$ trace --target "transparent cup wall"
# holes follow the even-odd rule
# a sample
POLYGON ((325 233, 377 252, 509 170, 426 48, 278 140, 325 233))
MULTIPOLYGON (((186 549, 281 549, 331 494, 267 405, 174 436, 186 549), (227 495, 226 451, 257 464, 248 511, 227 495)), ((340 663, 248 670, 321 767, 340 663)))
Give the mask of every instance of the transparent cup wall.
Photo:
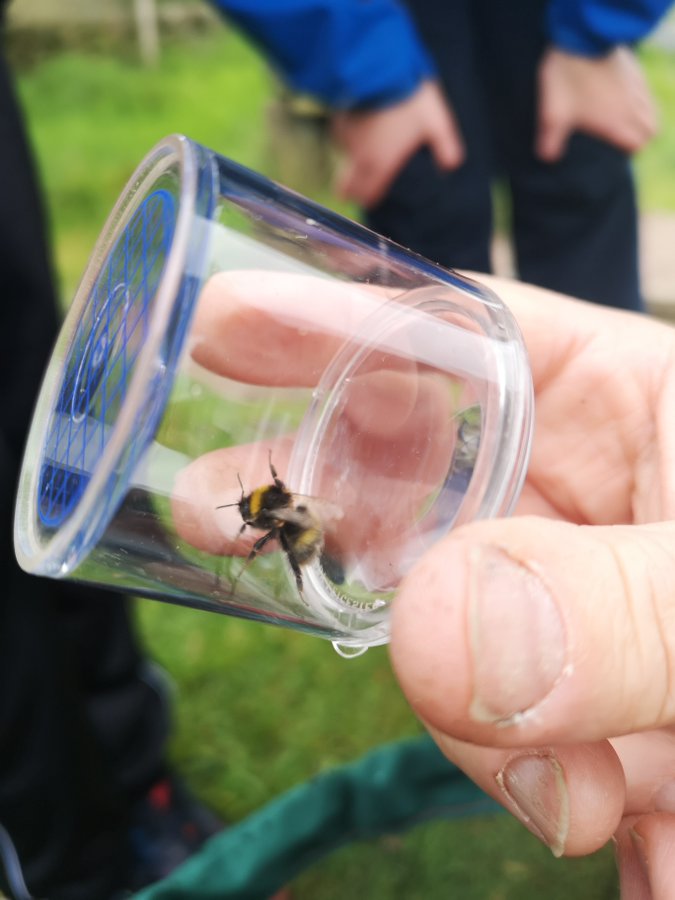
POLYGON ((25 457, 17 507, 15 537, 18 560, 29 572, 105 584, 129 592, 301 629, 356 649, 388 640, 388 610, 398 584, 426 549, 460 524, 477 518, 507 514, 516 500, 526 468, 532 413, 530 374, 518 329, 498 298, 476 284, 437 267, 184 138, 172 137, 159 144, 141 164, 116 206, 100 238, 59 339, 42 388, 25 457))

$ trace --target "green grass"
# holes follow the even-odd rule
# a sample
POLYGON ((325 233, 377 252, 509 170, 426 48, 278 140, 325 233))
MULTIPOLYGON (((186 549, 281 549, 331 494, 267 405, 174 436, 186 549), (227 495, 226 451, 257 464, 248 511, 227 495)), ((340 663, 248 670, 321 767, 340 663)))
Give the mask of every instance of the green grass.
POLYGON ((650 211, 667 211, 675 213, 675 57, 655 48, 649 47, 642 50, 641 57, 650 85, 660 108, 661 127, 658 135, 636 158, 636 168, 641 208, 650 211))
POLYGON ((20 79, 20 86, 41 168, 55 235, 57 266, 65 297, 70 297, 99 231, 113 203, 141 158, 160 138, 178 131, 254 168, 262 168, 265 151, 264 106, 270 90, 270 76, 241 41, 222 29, 211 39, 191 39, 164 47, 160 66, 155 70, 143 69, 129 59, 69 53, 50 58, 20 79))
POLYGON ((561 862, 535 841, 523 840, 520 825, 506 816, 451 822, 438 822, 422 826, 404 838, 392 837, 340 851, 301 877, 293 888, 293 899, 320 897, 324 900, 337 900, 348 895, 371 898, 395 898, 399 900, 521 900, 525 898, 569 898, 576 895, 588 900, 614 900, 618 897, 612 853, 607 849, 595 857, 561 862))
MULTIPOLYGON (((381 742, 420 732, 396 685, 383 648, 349 662, 339 658, 326 642, 268 627, 149 601, 138 602, 138 620, 150 652, 172 675, 177 686, 172 757, 198 793, 229 819, 237 819, 284 790, 328 767, 351 760, 381 742)), ((145 71, 128 59, 69 53, 48 59, 19 78, 44 183, 55 239, 56 264, 64 298, 69 298, 109 209, 140 158, 162 135, 180 131, 251 167, 275 176, 277 166, 266 137, 266 109, 272 81, 256 56, 240 39, 219 28, 212 36, 166 45, 158 69, 145 71)), ((584 897, 615 898, 616 883, 609 851, 581 861, 556 860, 514 821, 504 816, 452 823, 438 822, 422 826, 408 835, 344 849, 305 874, 294 887, 295 899, 329 900, 346 895, 366 896, 371 900, 460 897, 487 900, 584 897)), ((646 208, 675 210, 675 66, 663 54, 651 49, 644 55, 650 79, 663 106, 664 132, 638 160, 641 194, 646 208)))

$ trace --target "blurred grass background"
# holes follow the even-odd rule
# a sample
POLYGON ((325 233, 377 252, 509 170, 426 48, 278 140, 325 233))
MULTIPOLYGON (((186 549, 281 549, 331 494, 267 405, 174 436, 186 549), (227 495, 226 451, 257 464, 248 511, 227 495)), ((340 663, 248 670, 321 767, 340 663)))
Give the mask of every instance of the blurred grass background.
MULTIPOLYGON (((280 792, 326 768, 351 760, 382 742, 421 731, 399 694, 382 647, 350 662, 337 657, 328 643, 272 628, 144 600, 137 604, 138 622, 150 652, 172 674, 176 687, 172 757, 197 792, 227 819, 236 820, 280 792)), ((273 80, 256 53, 234 33, 217 24, 203 31, 165 39, 157 66, 142 67, 132 49, 58 50, 18 68, 18 82, 42 176, 53 233, 55 264, 64 304, 69 300, 108 211, 137 163, 156 140, 177 130, 263 173, 279 177, 279 159, 269 138, 269 105, 273 80)), ((518 824, 505 815, 457 822, 433 822, 406 835, 346 848, 304 874, 293 887, 294 899, 328 900, 350 894, 375 900, 461 897, 467 900, 526 900, 543 896, 555 900, 577 895, 601 900, 619 896, 611 850, 583 860, 556 860, 518 824)), ((643 209, 675 211, 675 124, 667 112, 675 109, 675 70, 672 54, 650 47, 643 54, 649 78, 664 113, 664 131, 640 157, 637 165, 643 209)), ((294 185, 323 202, 334 204, 327 185, 294 185)))

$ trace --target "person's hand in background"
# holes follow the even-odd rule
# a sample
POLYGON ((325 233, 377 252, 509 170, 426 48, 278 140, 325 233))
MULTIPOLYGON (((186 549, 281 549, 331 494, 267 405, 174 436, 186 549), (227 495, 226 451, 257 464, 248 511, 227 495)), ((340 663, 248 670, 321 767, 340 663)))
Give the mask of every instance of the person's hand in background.
POLYGON ((544 161, 554 162, 564 154, 567 143, 573 132, 582 131, 611 143, 627 153, 637 153, 658 131, 658 113, 647 83, 635 54, 626 47, 618 46, 607 55, 597 58, 584 57, 553 48, 548 50, 540 64, 538 76, 539 116, 536 144, 537 155, 544 161))
POLYGON ((464 158, 464 148, 462 138, 453 114, 439 86, 434 81, 424 81, 412 95, 404 100, 381 109, 339 112, 333 116, 333 131, 335 139, 344 156, 337 186, 339 194, 367 208, 374 206, 386 193, 392 181, 415 152, 427 145, 440 169, 453 169, 461 165, 464 158))
MULTIPOLYGON (((601 58, 582 57, 551 47, 540 64, 538 78, 539 114, 535 153, 544 161, 554 162, 564 154, 567 143, 574 131, 582 131, 611 143, 627 153, 638 152, 658 132, 658 112, 642 70, 634 53, 622 45, 601 58)), ((381 109, 339 112, 333 116, 333 135, 344 156, 337 184, 338 193, 368 209, 377 204, 387 192, 393 180, 413 154, 422 147, 428 146, 439 168, 450 170, 459 167, 465 159, 465 150, 460 130, 452 110, 438 85, 432 81, 424 81, 411 97, 381 109)))

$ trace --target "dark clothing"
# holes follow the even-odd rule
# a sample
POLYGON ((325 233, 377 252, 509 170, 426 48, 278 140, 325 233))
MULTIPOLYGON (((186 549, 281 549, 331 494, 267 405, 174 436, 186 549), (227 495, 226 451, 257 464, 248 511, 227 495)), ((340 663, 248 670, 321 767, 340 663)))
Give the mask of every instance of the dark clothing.
POLYGON ((489 271, 493 180, 500 177, 509 188, 511 224, 518 274, 523 280, 611 306, 642 309, 638 273, 637 220, 633 180, 628 157, 613 146, 584 134, 573 135, 564 158, 552 165, 534 157, 538 65, 545 45, 588 57, 598 57, 619 44, 641 41, 669 7, 673 0, 368 0, 296 0, 292 5, 265 0, 212 0, 217 7, 249 34, 295 90, 315 95, 334 109, 378 108, 401 100, 418 88, 423 79, 437 74, 455 110, 467 148, 467 161, 455 172, 440 174, 428 150, 421 150, 402 171, 382 204, 365 217, 374 230, 448 267, 489 271))
POLYGON ((14 848, 30 893, 53 900, 108 900, 124 875, 128 808, 161 773, 167 723, 163 700, 147 678, 143 660, 132 634, 125 601, 118 595, 25 575, 16 564, 12 547, 13 498, 22 449, 35 397, 59 323, 46 246, 43 216, 32 163, 6 64, 0 54, 0 170, 4 175, 0 205, 0 281, 2 292, 0 332, 4 344, 0 358, 0 742, 0 886, 11 896, 3 871, 14 848))
POLYGON ((563 158, 556 164, 541 163, 534 155, 536 111, 536 72, 546 41, 546 0, 521 0, 517 3, 504 3, 499 0, 455 0, 443 4, 432 0, 407 0, 423 40, 435 60, 442 83, 457 116, 466 145, 466 162, 454 172, 440 173, 427 149, 418 153, 400 174, 383 202, 368 214, 368 224, 375 230, 445 266, 489 271, 492 227, 492 189, 495 178, 502 178, 509 190, 511 223, 518 275, 522 280, 610 306, 641 309, 638 269, 636 202, 629 157, 609 144, 583 134, 574 135, 563 158))

